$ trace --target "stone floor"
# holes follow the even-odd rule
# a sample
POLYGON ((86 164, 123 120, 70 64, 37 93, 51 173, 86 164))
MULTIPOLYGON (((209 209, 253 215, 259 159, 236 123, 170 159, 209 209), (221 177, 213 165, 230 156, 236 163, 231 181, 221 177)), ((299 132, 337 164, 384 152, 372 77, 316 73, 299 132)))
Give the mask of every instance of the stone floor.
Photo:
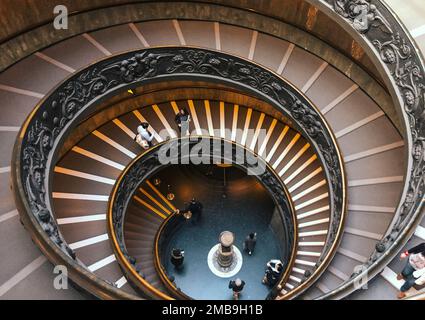
POLYGON ((270 290, 261 283, 267 261, 271 259, 280 258, 280 249, 278 242, 269 225, 273 211, 274 205, 267 192, 255 178, 247 176, 235 168, 226 168, 227 187, 223 188, 223 168, 215 168, 212 176, 204 175, 208 168, 196 167, 188 167, 181 169, 171 167, 158 174, 163 182, 169 184, 176 195, 175 201, 177 206, 183 207, 182 197, 187 202, 193 195, 203 203, 204 209, 201 219, 196 225, 188 222, 176 233, 171 238, 168 249, 178 247, 185 250, 184 268, 180 271, 175 271, 168 258, 163 263, 168 273, 174 275, 176 284, 184 292, 195 299, 232 299, 232 293, 228 286, 230 279, 240 278, 247 283, 240 299, 265 299, 270 290), (238 274, 231 278, 221 278, 213 274, 207 263, 207 256, 209 251, 218 241, 219 234, 225 230, 232 231, 236 237, 235 245, 242 251, 244 238, 251 232, 257 232, 258 239, 256 249, 252 257, 243 252, 243 265, 238 274), (173 170, 172 174, 167 173, 167 170, 173 170), (227 196, 223 197, 224 190, 227 196))

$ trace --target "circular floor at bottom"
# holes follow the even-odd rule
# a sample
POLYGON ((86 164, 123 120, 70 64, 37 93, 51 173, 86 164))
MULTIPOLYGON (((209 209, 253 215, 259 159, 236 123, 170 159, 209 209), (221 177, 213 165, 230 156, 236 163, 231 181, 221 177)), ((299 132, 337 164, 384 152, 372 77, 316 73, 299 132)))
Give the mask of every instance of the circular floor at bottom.
POLYGON ((185 252, 184 268, 176 271, 169 260, 162 262, 166 269, 168 274, 174 276, 176 285, 184 292, 195 299, 216 299, 225 300, 232 299, 232 293, 228 286, 230 280, 238 277, 245 281, 246 285, 240 298, 242 300, 265 299, 269 292, 269 288, 261 283, 266 263, 271 259, 280 258, 281 254, 278 239, 271 228, 270 223, 273 215, 274 205, 268 194, 253 177, 238 177, 227 182, 226 192, 227 197, 223 198, 222 180, 218 178, 222 176, 222 169, 218 169, 216 178, 206 177, 200 174, 190 175, 190 180, 187 180, 189 174, 188 170, 178 173, 174 170, 174 176, 177 180, 173 184, 176 195, 182 181, 189 181, 195 197, 202 202, 204 207, 201 219, 195 224, 188 222, 171 237, 168 248, 169 252, 174 248, 182 248, 185 252), (235 233, 235 244, 243 253, 243 264, 239 272, 231 278, 225 278, 219 277, 211 272, 207 260, 209 251, 218 241, 219 234, 226 229, 235 233), (257 232, 258 239, 254 254, 250 256, 243 251, 243 241, 250 232, 257 232))

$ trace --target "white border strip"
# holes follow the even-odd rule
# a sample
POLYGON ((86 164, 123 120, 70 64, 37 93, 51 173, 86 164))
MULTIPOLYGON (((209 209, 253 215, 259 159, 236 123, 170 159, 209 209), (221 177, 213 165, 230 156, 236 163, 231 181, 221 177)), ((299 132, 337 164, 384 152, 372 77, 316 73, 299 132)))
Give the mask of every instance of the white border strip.
POLYGON ((303 265, 308 266, 314 266, 317 264, 314 262, 312 262, 300 259, 296 259, 295 262, 295 264, 303 265))
POLYGON ((277 123, 277 119, 274 118, 267 132, 267 134, 262 144, 258 153, 259 155, 263 156, 266 149, 266 147, 273 132, 275 128, 277 123))
POLYGON ((11 171, 11 167, 9 166, 5 167, 0 167, 0 174, 3 173, 9 173, 11 171))
POLYGON ((328 64, 327 62, 323 62, 316 71, 305 84, 302 88, 301 90, 303 93, 307 92, 319 77, 325 70, 327 68, 328 64))
POLYGON ((337 251, 338 253, 352 259, 362 263, 364 263, 369 259, 365 257, 350 250, 339 247, 337 251))
POLYGON ((244 125, 243 133, 242 135, 240 144, 244 146, 245 146, 247 141, 248 135, 249 126, 250 124, 253 111, 253 109, 248 107, 247 112, 244 125))
POLYGON ((116 118, 112 120, 114 124, 120 128, 123 132, 124 131, 133 141, 136 136, 136 134, 130 129, 120 120, 117 118, 116 118))
POLYGON ((221 46, 220 31, 219 22, 214 22, 214 29, 215 41, 216 47, 215 45, 216 50, 221 51, 221 46))
POLYGON ((220 116, 220 137, 224 139, 225 137, 225 133, 226 129, 225 124, 225 103, 222 101, 219 102, 220 116))
POLYGON ((96 40, 90 35, 88 33, 84 33, 82 36, 87 40, 96 48, 105 55, 107 56, 111 56, 113 54, 108 50, 96 40))
POLYGON ((349 133, 350 133, 355 130, 381 117, 385 114, 383 111, 378 111, 378 112, 371 115, 370 116, 363 119, 335 133, 335 138, 340 138, 349 133))
POLYGON ((296 155, 292 157, 290 161, 286 164, 278 174, 278 175, 282 177, 292 166, 305 152, 309 149, 310 145, 309 143, 306 143, 297 153, 296 155))
POLYGON ((252 36, 249 51, 248 58, 249 60, 253 60, 255 52, 256 45, 258 36, 258 31, 254 30, 252 33, 252 36))
POLYGON ((316 257, 320 257, 321 253, 322 252, 318 252, 304 251, 298 251, 297 254, 297 256, 305 256, 316 257))
POLYGON ((425 25, 422 25, 422 26, 415 28, 410 31, 410 33, 413 38, 417 38, 425 34, 425 25))
POLYGON ((125 276, 122 277, 115 282, 115 285, 118 287, 116 288, 120 288, 123 287, 127 282, 127 278, 126 280, 125 276))
POLYGON ((348 280, 351 277, 340 270, 332 266, 329 266, 328 268, 329 272, 336 276, 337 277, 344 281, 348 280))
POLYGON ((293 201, 296 201, 312 192, 317 189, 326 184, 326 180, 324 179, 322 180, 310 187, 304 190, 297 194, 292 197, 293 201))
POLYGON ((43 255, 37 258, 25 267, 22 269, 11 278, 2 285, 0 287, 0 297, 2 296, 18 284, 36 270, 47 261, 47 258, 43 255))
POLYGON ((82 172, 57 166, 54 168, 54 172, 80 178, 93 181, 110 185, 114 185, 115 183, 115 179, 111 179, 95 175, 82 172))
POLYGON ((27 90, 21 89, 14 87, 1 84, 0 85, 0 90, 6 91, 18 94, 29 96, 41 99, 44 97, 44 94, 39 93, 27 90))
POLYGON ((209 135, 213 137, 214 135, 214 129, 212 117, 211 110, 210 101, 208 100, 204 100, 204 106, 207 120, 208 128, 209 135))
POLYGON ((52 192, 52 197, 56 199, 62 199, 81 200, 98 201, 102 201, 106 202, 110 199, 108 195, 102 195, 86 194, 70 193, 52 192))
POLYGON ((152 107, 157 116, 163 125, 166 129, 171 138, 177 138, 177 136, 175 132, 175 130, 173 130, 169 123, 163 114, 161 110, 157 104, 153 104, 152 107))
POLYGON ((387 281, 395 288, 399 290, 404 283, 404 280, 397 280, 397 274, 388 267, 385 267, 381 273, 381 276, 387 281))
POLYGON ((295 45, 291 43, 287 49, 277 70, 278 75, 279 74, 282 74, 292 53, 294 48, 295 48, 295 45))
POLYGON ((97 130, 96 130, 91 133, 100 139, 107 143, 118 150, 125 154, 132 159, 136 157, 136 154, 127 149, 120 144, 111 139, 99 131, 97 130))
MULTIPOLYGON (((289 152, 299 139, 302 136, 298 133, 297 133, 279 156, 273 164, 272 167, 276 170, 278 166, 283 160, 289 152)), ((280 143, 279 139, 278 139, 275 145, 275 147, 278 141, 280 143)), ((273 149, 272 151, 274 151, 273 149)))
POLYGON ((17 132, 21 129, 20 128, 19 126, 0 126, 0 132, 17 132))
POLYGON ((330 207, 329 205, 318 208, 310 211, 308 211, 302 214, 297 215, 297 219, 300 220, 311 216, 316 214, 324 212, 330 209, 330 207))
POLYGON ((295 207, 295 210, 299 210, 310 205, 328 197, 328 193, 327 192, 325 193, 320 195, 316 197, 305 202, 301 203, 295 207))
POLYGON ((315 231, 303 232, 299 233, 299 236, 300 238, 305 237, 318 236, 323 235, 327 235, 328 231, 329 230, 319 230, 315 231))
POLYGON ((381 234, 371 232, 354 228, 346 227, 344 230, 345 233, 347 233, 358 236, 372 239, 377 240, 381 240, 382 236, 381 234))
POLYGON ((61 218, 57 219, 57 224, 60 225, 89 222, 95 221, 106 220, 106 214, 94 214, 92 215, 81 216, 75 217, 61 218))
POLYGON ((104 233, 106 234, 104 234, 86 239, 76 242, 69 244, 69 247, 73 250, 74 250, 91 245, 105 241, 109 239, 108 234, 104 233))
POLYGON ((93 265, 88 266, 89 271, 93 272, 98 270, 103 267, 115 261, 116 259, 114 254, 111 255, 97 262, 92 264, 93 265))
POLYGON ((355 91, 358 89, 358 85, 354 84, 339 96, 332 101, 326 106, 321 110, 322 114, 326 114, 330 111, 336 106, 343 101, 348 97, 355 91))
POLYGON ((361 152, 350 155, 344 157, 344 162, 346 163, 360 159, 391 150, 404 146, 404 141, 400 141, 393 143, 374 148, 361 152))
POLYGON ((298 189, 299 187, 303 185, 314 177, 318 174, 323 171, 322 167, 318 167, 318 168, 311 172, 310 174, 306 176, 291 187, 287 190, 291 193, 298 189))
POLYGON ((323 218, 325 219, 320 219, 307 222, 303 223, 300 223, 298 226, 299 229, 301 229, 303 228, 317 225, 327 223, 329 222, 329 218, 323 218))
POLYGON ((179 23, 178 20, 174 19, 172 21, 179 40, 180 44, 184 46, 186 45, 186 42, 184 37, 179 23))
POLYGON ((287 178, 284 181, 285 184, 288 184, 297 176, 307 167, 317 159, 317 155, 315 154, 313 154, 307 161, 300 166, 287 178))
POLYGON ((53 65, 70 73, 74 73, 76 70, 73 68, 57 60, 52 58, 41 52, 38 52, 34 53, 34 55, 43 60, 53 65))
POLYGON ((349 204, 348 206, 348 210, 351 211, 369 212, 388 213, 394 213, 396 209, 395 207, 391 207, 373 206, 363 205, 349 204))
POLYGON ((299 241, 298 246, 301 247, 319 246, 321 247, 325 245, 325 242, 300 242, 299 241))
POLYGON ((75 146, 72 148, 72 152, 73 151, 80 154, 92 159, 100 162, 115 168, 119 170, 123 170, 125 167, 125 166, 113 161, 96 154, 84 149, 77 146, 75 146))
POLYGON ((13 210, 9 212, 5 213, 1 215, 0 216, 0 223, 1 223, 9 219, 18 215, 18 211, 16 209, 14 210, 13 210))
POLYGON ((144 47, 150 47, 149 43, 147 41, 140 31, 134 23, 129 23, 129 26, 132 31, 133 31, 136 36, 140 41, 144 47))
POLYGON ((189 99, 190 100, 187 100, 189 107, 191 116, 196 130, 197 135, 202 135, 202 130, 199 121, 196 111, 196 109, 194 105, 193 100, 189 99))
MULTIPOLYGON (((255 146, 257 143, 258 138, 265 118, 265 114, 263 113, 261 113, 259 120, 257 124, 255 132, 250 145, 250 149, 254 151, 255 147, 255 146)), ((264 143, 264 142, 265 141, 261 142, 264 143)))
POLYGON ((425 240, 425 228, 421 226, 418 226, 415 232, 415 236, 416 236, 422 239, 423 240, 425 240))
POLYGON ((238 104, 234 104, 233 115, 232 125, 232 129, 231 140, 235 142, 236 140, 237 128, 238 118, 239 110, 239 106, 238 104))
POLYGON ((352 187, 363 186, 380 184, 391 183, 399 182, 403 182, 403 176, 391 176, 389 177, 374 178, 368 179, 348 180, 348 187, 352 187))

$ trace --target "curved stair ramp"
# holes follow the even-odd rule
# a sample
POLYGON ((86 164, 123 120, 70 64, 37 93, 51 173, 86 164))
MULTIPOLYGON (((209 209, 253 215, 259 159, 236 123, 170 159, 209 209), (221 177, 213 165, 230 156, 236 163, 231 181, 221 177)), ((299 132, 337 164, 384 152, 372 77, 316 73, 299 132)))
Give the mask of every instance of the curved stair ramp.
POLYGON ((166 294, 167 291, 155 267, 155 258, 154 254, 155 240, 158 230, 164 221, 176 208, 166 197, 151 181, 147 180, 134 196, 132 202, 128 208, 128 211, 124 225, 124 237, 127 249, 129 254, 136 259, 136 269, 140 271, 145 279, 153 286, 166 294))
MULTIPOLYGON (((117 166, 104 165, 106 157, 113 161, 119 160, 121 166, 127 163, 142 150, 134 140, 134 132, 141 120, 149 122, 152 132, 167 132, 170 136, 178 134, 178 128, 173 119, 179 106, 187 108, 192 113, 194 131, 213 133, 220 138, 224 132, 224 137, 239 143, 266 154, 269 162, 287 185, 295 205, 298 221, 299 235, 300 239, 296 262, 284 290, 288 292, 299 284, 306 270, 314 266, 321 254, 328 231, 329 217, 330 213, 327 186, 322 167, 308 142, 298 133, 281 122, 251 108, 217 101, 201 100, 187 100, 185 101, 173 101, 136 110, 111 121, 87 136, 67 154, 63 158, 56 167, 55 171, 53 199, 56 211, 61 215, 65 213, 62 208, 66 207, 66 212, 75 212, 80 208, 84 207, 81 202, 92 202, 97 211, 104 211, 116 177, 114 173, 117 166), (74 193, 80 184, 86 184, 93 195, 74 193), (257 145, 258 131, 265 128, 266 137, 261 146, 257 145), (109 172, 105 171, 100 175, 101 167, 110 167, 109 172)), ((154 235, 161 222, 174 207, 160 194, 149 181, 136 196, 139 208, 133 207, 136 212, 140 212, 140 216, 131 215, 125 225, 136 227, 142 223, 141 218, 146 221, 146 246, 142 248, 146 259, 145 263, 138 255, 131 253, 141 264, 147 268, 145 274, 147 278, 153 271, 152 259, 145 255, 152 250, 152 243, 147 240, 154 235)), ((90 221, 92 234, 84 237, 98 239, 104 231, 104 220, 94 222, 90 221)), ((69 229, 62 231, 65 239, 73 233, 80 238, 81 226, 75 225, 74 230, 69 229)), ((102 256, 111 256, 111 250, 108 246, 102 256)), ((130 251, 133 242, 130 233, 128 243, 130 251)), ((156 142, 164 141, 164 138, 157 137, 156 142)), ((152 277, 153 284, 157 285, 157 279, 152 277)), ((97 246, 92 250, 100 250, 97 246)))

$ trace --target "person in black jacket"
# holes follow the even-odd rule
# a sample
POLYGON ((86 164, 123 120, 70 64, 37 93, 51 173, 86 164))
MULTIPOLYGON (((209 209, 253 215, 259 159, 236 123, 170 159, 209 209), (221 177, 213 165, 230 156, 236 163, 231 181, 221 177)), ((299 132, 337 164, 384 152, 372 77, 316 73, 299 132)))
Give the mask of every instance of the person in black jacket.
POLYGON ((171 262, 174 266, 177 269, 181 268, 183 264, 184 258, 184 252, 182 249, 178 249, 174 248, 171 252, 171 262))
POLYGON ((405 280, 405 282, 400 289, 398 296, 400 299, 405 297, 407 291, 411 288, 417 283, 419 278, 421 279, 420 282, 424 282, 423 278, 425 277, 425 243, 422 243, 414 247, 409 250, 407 250, 400 255, 400 258, 403 259, 409 258, 402 272, 397 276, 397 280, 405 280))
POLYGON ((271 287, 275 285, 279 279, 283 271, 283 265, 281 261, 276 259, 272 259, 267 263, 266 270, 265 274, 263 278, 262 283, 267 285, 271 287))
POLYGON ((231 280, 229 283, 229 289, 232 289, 233 291, 233 298, 234 300, 238 300, 241 293, 244 287, 245 283, 244 281, 239 278, 235 279, 237 280, 231 280))
POLYGON ((200 219, 202 214, 203 204, 198 201, 194 198, 192 198, 190 202, 189 202, 184 210, 178 211, 182 214, 184 214, 190 212, 191 214, 191 220, 193 224, 197 223, 200 219))
POLYGON ((189 112, 184 108, 183 108, 179 110, 175 117, 175 120, 181 131, 181 136, 189 135, 189 123, 191 119, 190 116, 189 112))
POLYGON ((254 233, 250 233, 246 238, 244 242, 244 250, 251 256, 255 248, 256 242, 257 240, 256 235, 258 234, 254 233))

